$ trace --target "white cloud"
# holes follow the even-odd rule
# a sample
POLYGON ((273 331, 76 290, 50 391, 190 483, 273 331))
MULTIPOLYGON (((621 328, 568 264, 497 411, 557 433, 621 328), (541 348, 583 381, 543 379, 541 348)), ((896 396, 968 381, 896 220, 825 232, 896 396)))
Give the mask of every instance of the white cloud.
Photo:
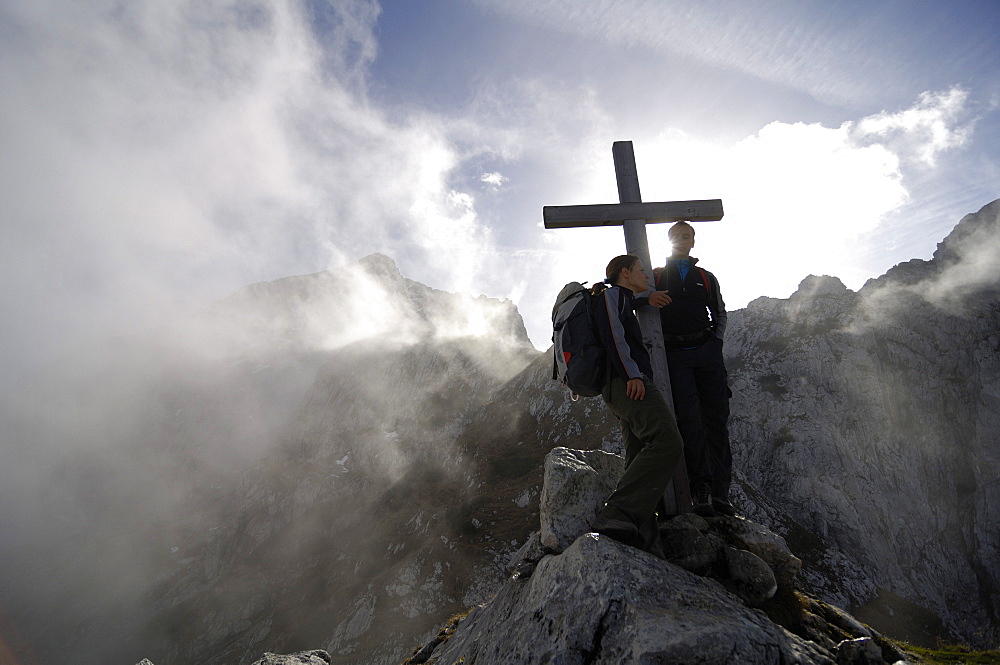
POLYGON ((885 112, 863 118, 851 130, 852 138, 861 145, 876 143, 891 147, 896 154, 915 159, 928 166, 934 166, 937 155, 942 151, 966 145, 974 126, 974 121, 966 121, 968 94, 966 90, 957 87, 941 93, 923 92, 914 106, 894 113, 885 112))
POLYGON ((0 115, 0 172, 9 188, 0 205, 4 226, 0 303, 14 324, 5 330, 4 348, 48 352, 74 338, 145 326, 183 308, 201 304, 251 282, 341 265, 376 250, 392 255, 408 275, 440 284, 467 283, 491 249, 491 239, 476 215, 473 199, 450 182, 460 158, 442 120, 416 113, 395 122, 367 101, 367 71, 377 49, 373 28, 380 9, 373 1, 314 6, 325 13, 319 37, 303 5, 281 2, 137 2, 115 10, 93 3, 72 6, 42 0, 0 8, 0 20, 12 28, 0 45, 0 115))
MULTIPOLYGON (((870 275, 862 259, 872 231, 910 199, 905 177, 907 157, 923 157, 960 144, 967 129, 961 125, 964 97, 954 91, 922 95, 911 108, 886 116, 889 122, 881 125, 871 118, 830 127, 815 123, 770 123, 755 134, 731 144, 708 141, 673 129, 634 145, 644 201, 722 198, 726 214, 722 222, 697 224, 697 244, 693 254, 719 275, 726 300, 734 309, 761 295, 787 297, 807 274, 836 274, 851 288, 859 288, 870 275), (864 143, 858 140, 859 125, 866 126, 864 143)), ((621 228, 548 231, 557 239, 550 241, 562 281, 598 277, 608 259, 623 249, 621 228)), ((647 226, 653 265, 661 265, 668 248, 667 225, 647 226)), ((584 199, 600 182, 582 182, 576 203, 605 202, 584 199)), ((606 170, 594 178, 614 183, 614 173, 606 170)))
POLYGON ((483 173, 480 177, 480 181, 488 185, 493 191, 500 189, 510 179, 497 172, 491 172, 489 173, 483 173))
MULTIPOLYGON (((617 199, 609 146, 622 127, 609 102, 584 83, 512 78, 479 80, 468 105, 446 117, 411 108, 390 113, 373 105, 366 88, 369 68, 377 52, 375 29, 379 5, 369 2, 325 4, 324 33, 317 37, 300 5, 262 0, 254 3, 133 3, 116 13, 88 3, 67 10, 54 1, 5 5, 2 20, 16 27, 0 45, 0 113, 0 172, 12 193, 0 201, 5 227, 0 302, 17 323, 6 331, 9 349, 46 337, 43 330, 74 331, 141 325, 185 305, 200 304, 249 282, 337 267, 376 250, 391 255, 405 275, 441 289, 482 291, 515 299, 536 342, 545 343, 551 291, 570 279, 599 279, 610 256, 622 249, 621 229, 539 231, 541 205, 611 202, 617 199)), ((908 160, 929 164, 943 151, 963 144, 962 91, 925 95, 913 108, 831 128, 816 124, 773 123, 741 141, 724 144, 672 131, 635 139, 644 200, 723 197, 728 215, 721 224, 699 226, 699 251, 737 304, 763 292, 785 296, 806 272, 835 272, 850 284, 866 276, 851 267, 851 244, 908 198, 903 177, 908 160), (761 270, 762 260, 781 266, 761 270)), ((593 11, 542 4, 537 11, 574 23, 594 21, 593 11)), ((655 7, 643 4, 632 19, 614 25, 616 40, 655 7)), ((654 257, 666 246, 662 228, 649 231, 654 257)))

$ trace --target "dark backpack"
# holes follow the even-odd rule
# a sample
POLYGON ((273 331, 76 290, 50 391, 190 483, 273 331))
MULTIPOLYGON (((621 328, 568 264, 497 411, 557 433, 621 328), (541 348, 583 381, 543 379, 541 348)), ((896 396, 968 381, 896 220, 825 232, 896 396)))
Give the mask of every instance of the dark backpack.
POLYGON ((595 301, 599 296, 578 282, 570 282, 564 286, 557 296, 552 312, 554 355, 553 379, 559 381, 568 387, 574 401, 580 396, 589 397, 600 395, 603 391, 607 361, 604 349, 594 329, 594 317, 595 301))

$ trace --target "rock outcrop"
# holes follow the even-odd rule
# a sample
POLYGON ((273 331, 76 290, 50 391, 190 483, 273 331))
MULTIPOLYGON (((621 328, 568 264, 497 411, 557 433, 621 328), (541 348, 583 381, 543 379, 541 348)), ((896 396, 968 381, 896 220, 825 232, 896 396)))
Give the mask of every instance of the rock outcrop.
POLYGON ((840 610, 795 591, 794 580, 800 562, 777 535, 740 517, 702 518, 688 513, 662 523, 661 534, 667 561, 587 531, 596 509, 623 471, 624 463, 609 463, 604 452, 558 449, 547 457, 540 532, 550 535, 522 550, 513 565, 516 571, 493 600, 450 622, 435 639, 416 651, 406 664, 437 662, 478 662, 517 665, 544 662, 570 664, 685 663, 764 663, 832 665, 896 663, 904 658, 886 639, 840 610))
MULTIPOLYGON (((266 653, 259 659, 253 662, 253 665, 330 665, 331 659, 330 655, 326 652, 321 650, 313 650, 311 651, 299 652, 291 654, 282 654, 266 653)), ((154 665, 149 659, 144 659, 136 665, 154 665)))

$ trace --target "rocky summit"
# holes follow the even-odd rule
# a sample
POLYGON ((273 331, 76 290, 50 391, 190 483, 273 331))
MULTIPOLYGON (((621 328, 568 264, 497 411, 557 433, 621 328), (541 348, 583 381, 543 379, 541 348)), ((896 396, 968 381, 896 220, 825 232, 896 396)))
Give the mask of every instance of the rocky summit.
POLYGON ((540 529, 512 561, 515 572, 492 601, 450 621, 442 631, 406 661, 406 665, 436 662, 603 664, 636 663, 730 663, 871 664, 906 662, 902 653, 883 637, 843 611, 795 590, 795 578, 801 564, 779 535, 740 517, 701 518, 689 512, 660 523, 660 532, 666 560, 590 532, 587 525, 623 471, 622 459, 600 451, 577 451, 557 447, 547 458, 540 529))

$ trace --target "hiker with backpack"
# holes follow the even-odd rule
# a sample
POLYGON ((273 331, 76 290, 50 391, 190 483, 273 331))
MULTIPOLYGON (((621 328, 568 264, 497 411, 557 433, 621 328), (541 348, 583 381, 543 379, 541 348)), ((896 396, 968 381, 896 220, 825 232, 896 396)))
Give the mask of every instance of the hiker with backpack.
POLYGON ((697 266, 698 259, 690 256, 695 240, 695 229, 687 222, 677 222, 668 231, 672 252, 664 267, 654 270, 656 290, 649 295, 649 304, 661 307, 660 314, 677 425, 684 439, 684 454, 695 512, 703 517, 718 514, 735 515, 736 511, 729 499, 732 470, 732 460, 728 427, 730 390, 722 351, 727 315, 717 279, 712 273, 697 266))
MULTIPOLYGON (((626 453, 625 472, 592 525, 593 530, 629 545, 649 551, 662 557, 656 520, 656 509, 679 463, 683 446, 680 433, 663 397, 652 380, 652 368, 635 312, 635 294, 648 291, 648 275, 639 257, 626 255, 613 258, 606 270, 608 287, 597 295, 593 313, 593 328, 604 351, 606 361, 602 397, 619 421, 626 453)), ((655 301, 668 303, 670 298, 660 293, 655 301)))

